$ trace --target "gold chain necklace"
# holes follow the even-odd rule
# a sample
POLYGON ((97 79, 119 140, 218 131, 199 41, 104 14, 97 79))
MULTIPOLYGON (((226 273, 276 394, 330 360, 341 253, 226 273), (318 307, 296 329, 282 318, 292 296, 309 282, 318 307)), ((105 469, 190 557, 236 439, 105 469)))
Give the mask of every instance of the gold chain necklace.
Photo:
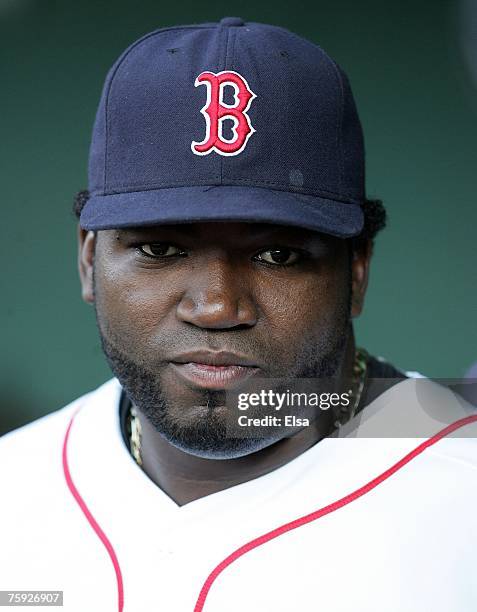
POLYGON ((349 394, 354 400, 351 409, 347 406, 338 406, 335 415, 334 427, 339 428, 353 418, 358 411, 366 379, 369 355, 365 349, 361 348, 356 348, 355 357, 353 367, 353 388, 349 390, 349 394))
MULTIPOLYGON (((352 406, 350 411, 349 406, 343 407, 338 407, 338 411, 335 415, 335 420, 334 424, 337 429, 353 418, 357 411, 361 398, 365 383, 369 355, 362 347, 356 350, 353 368, 353 387, 349 392, 350 396, 354 398, 352 406)), ((142 466, 141 445, 142 430, 138 412, 135 406, 131 406, 129 410, 128 417, 130 444, 130 450, 131 454, 139 466, 142 466)))
POLYGON ((132 405, 129 410, 129 419, 130 441, 130 451, 139 466, 142 466, 141 446, 141 442, 142 430, 136 407, 132 405))

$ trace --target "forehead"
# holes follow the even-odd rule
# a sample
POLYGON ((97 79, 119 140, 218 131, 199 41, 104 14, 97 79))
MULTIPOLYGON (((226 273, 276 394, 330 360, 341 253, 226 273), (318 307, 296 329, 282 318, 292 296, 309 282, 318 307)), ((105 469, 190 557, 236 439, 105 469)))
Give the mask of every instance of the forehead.
POLYGON ((208 243, 222 243, 231 245, 235 243, 244 244, 251 242, 286 240, 305 243, 326 244, 343 243, 342 239, 304 228, 267 223, 227 222, 195 222, 189 223, 122 228, 111 230, 103 230, 99 232, 108 240, 135 239, 164 239, 176 237, 208 243))

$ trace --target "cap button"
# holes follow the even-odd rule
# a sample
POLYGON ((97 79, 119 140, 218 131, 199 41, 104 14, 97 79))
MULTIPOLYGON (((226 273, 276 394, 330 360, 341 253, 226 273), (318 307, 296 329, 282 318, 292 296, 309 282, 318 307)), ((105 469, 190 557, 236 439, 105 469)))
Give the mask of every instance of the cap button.
POLYGON ((226 17, 222 19, 221 18, 220 24, 223 26, 227 27, 238 26, 243 26, 245 21, 241 18, 237 17, 226 17))

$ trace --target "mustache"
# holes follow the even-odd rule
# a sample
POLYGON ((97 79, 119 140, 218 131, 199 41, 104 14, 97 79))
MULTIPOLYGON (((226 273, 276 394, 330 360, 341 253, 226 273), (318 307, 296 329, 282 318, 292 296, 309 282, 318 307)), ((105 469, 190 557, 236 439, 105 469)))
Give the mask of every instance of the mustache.
POLYGON ((125 359, 132 361, 151 372, 172 360, 179 355, 197 351, 223 352, 246 356, 252 361, 265 365, 273 362, 273 352, 266 346, 249 337, 245 339, 243 330, 236 333, 232 331, 215 331, 188 329, 178 331, 163 330, 158 337, 149 341, 147 361, 138 355, 125 350, 124 340, 110 329, 103 329, 97 318, 97 324, 103 350, 106 355, 113 351, 125 359))
MULTIPOLYGON (((273 357, 272 351, 266 346, 249 336, 242 330, 235 332, 231 330, 222 330, 214 331, 195 329, 178 330, 163 330, 158 338, 148 341, 151 360, 148 364, 169 361, 179 354, 200 351, 224 352, 248 356, 251 360, 261 363, 268 363, 273 357)), ((111 329, 104 330, 98 325, 101 338, 118 351, 124 352, 124 342, 113 333, 111 329)))
POLYGON ((246 330, 235 331, 231 330, 216 330, 216 331, 193 329, 183 329, 179 333, 165 331, 161 333, 160 342, 161 352, 168 355, 172 355, 197 349, 204 349, 212 351, 222 351, 231 353, 242 354, 259 357, 264 354, 267 355, 266 347, 261 345, 251 336, 247 336, 246 330))

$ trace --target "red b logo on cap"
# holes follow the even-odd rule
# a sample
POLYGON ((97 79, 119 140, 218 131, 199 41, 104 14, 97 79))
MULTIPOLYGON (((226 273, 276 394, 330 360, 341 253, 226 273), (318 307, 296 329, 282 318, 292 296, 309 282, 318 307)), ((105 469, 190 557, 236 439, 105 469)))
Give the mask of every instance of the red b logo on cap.
POLYGON ((206 136, 202 142, 192 142, 191 147, 193 153, 197 155, 206 155, 213 151, 221 155, 228 156, 237 155, 243 151, 250 137, 255 131, 251 124, 250 119, 247 113, 251 103, 256 96, 251 90, 246 80, 239 73, 232 71, 223 71, 216 74, 205 70, 195 79, 195 87, 205 83, 207 90, 207 102, 200 112, 204 115, 206 123, 206 136), (234 90, 235 105, 224 104, 224 90, 225 86, 232 86, 234 90), (223 138, 223 123, 227 118, 233 121, 232 132, 234 136, 230 139, 223 138))

